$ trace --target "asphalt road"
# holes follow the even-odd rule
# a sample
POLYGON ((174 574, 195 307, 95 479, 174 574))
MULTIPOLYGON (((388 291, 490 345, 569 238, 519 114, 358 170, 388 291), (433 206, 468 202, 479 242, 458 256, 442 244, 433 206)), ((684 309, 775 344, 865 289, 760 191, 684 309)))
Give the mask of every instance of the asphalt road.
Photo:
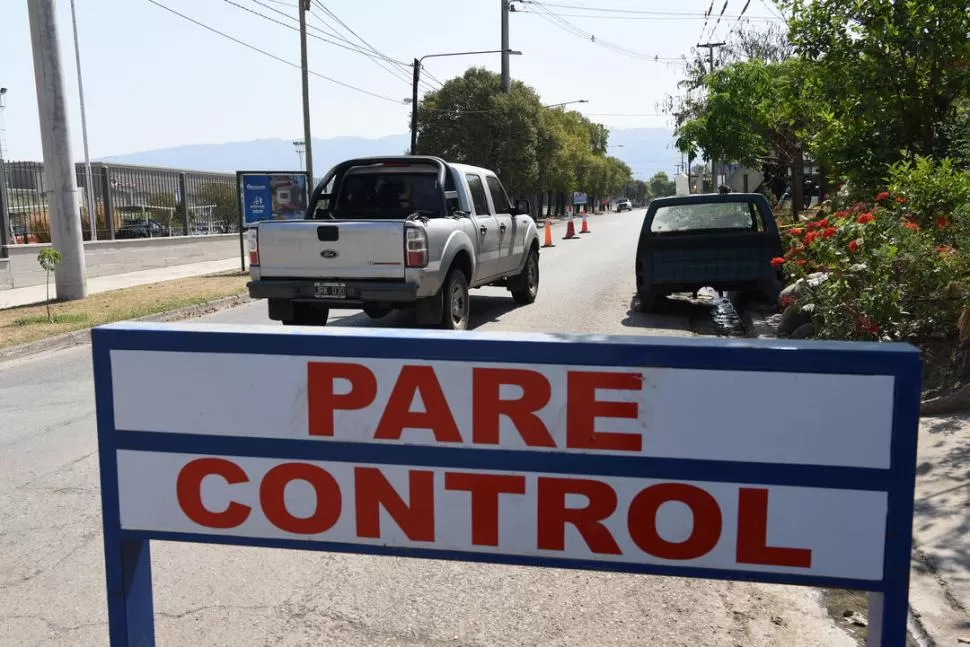
MULTIPOLYGON (((156 626, 159 645, 280 646, 317 645, 353 646, 632 645, 753 647, 775 645, 812 647, 855 644, 826 618, 815 591, 801 588, 560 570, 156 542, 153 546, 156 626)), ((0 365, 0 646, 55 645, 82 647, 107 645, 106 615, 95 422, 89 348, 83 347, 0 365)), ((662 314, 647 316, 629 312, 633 288, 633 258, 641 211, 591 218, 592 233, 577 240, 561 241, 562 226, 555 228, 556 247, 542 251, 540 296, 534 305, 516 309, 505 291, 491 288, 473 293, 473 326, 479 329, 665 335, 736 333, 730 313, 710 299, 673 301, 662 314)), ((265 323, 265 304, 255 303, 211 316, 209 320, 239 323, 265 323)), ((358 313, 334 312, 332 325, 400 326, 408 323, 405 314, 374 321, 358 313)))

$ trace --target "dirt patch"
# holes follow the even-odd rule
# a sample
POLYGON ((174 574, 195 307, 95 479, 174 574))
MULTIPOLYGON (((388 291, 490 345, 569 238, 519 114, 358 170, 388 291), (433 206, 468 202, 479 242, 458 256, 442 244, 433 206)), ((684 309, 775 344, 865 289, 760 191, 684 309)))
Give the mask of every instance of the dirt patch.
POLYGON ((936 397, 957 390, 970 381, 970 346, 960 343, 958 339, 921 340, 913 343, 922 351, 924 368, 923 383, 924 397, 936 397))
MULTIPOLYGON (((868 592, 838 589, 822 589, 824 603, 827 611, 834 623, 852 636, 861 647, 865 647, 868 636, 868 592)), ((910 635, 907 635, 907 647, 920 647, 919 643, 910 635)))
POLYGON ((240 272, 193 277, 99 293, 82 300, 52 304, 51 310, 55 323, 49 323, 45 305, 36 305, 0 310, 0 348, 10 347, 57 335, 116 321, 128 320, 196 305, 221 298, 239 295, 245 292, 248 275, 240 272))

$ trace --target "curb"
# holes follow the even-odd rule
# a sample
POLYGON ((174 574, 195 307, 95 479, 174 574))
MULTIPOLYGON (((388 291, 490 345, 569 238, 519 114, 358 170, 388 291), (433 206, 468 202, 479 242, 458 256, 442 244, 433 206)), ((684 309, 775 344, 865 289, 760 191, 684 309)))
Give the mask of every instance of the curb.
MULTIPOLYGON (((90 328, 87 328, 0 350, 0 364, 14 360, 45 352, 50 352, 90 343, 90 328)), ((150 315, 136 319, 135 321, 156 322, 173 321, 196 317, 245 304, 252 300, 247 293, 233 296, 226 297, 170 311, 150 315)))

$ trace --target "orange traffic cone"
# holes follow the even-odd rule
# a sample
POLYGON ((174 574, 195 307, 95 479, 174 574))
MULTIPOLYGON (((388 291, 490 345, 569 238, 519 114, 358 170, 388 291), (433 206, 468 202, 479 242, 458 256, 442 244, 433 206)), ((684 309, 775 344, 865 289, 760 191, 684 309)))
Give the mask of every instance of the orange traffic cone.
POLYGON ((586 234, 591 233, 588 226, 587 219, 587 215, 584 210, 582 217, 582 224, 580 234, 586 234))
POLYGON ((548 217, 545 220, 545 225, 544 242, 543 247, 553 247, 555 246, 552 241, 551 223, 548 217))
POLYGON ((563 239, 571 239, 577 237, 575 231, 573 219, 571 216, 568 221, 567 226, 566 234, 563 239))

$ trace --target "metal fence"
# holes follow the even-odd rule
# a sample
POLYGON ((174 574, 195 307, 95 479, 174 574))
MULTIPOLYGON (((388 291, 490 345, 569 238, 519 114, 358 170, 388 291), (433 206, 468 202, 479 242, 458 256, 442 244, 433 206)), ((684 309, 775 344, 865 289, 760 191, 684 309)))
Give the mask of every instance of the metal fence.
MULTIPOLYGON (((101 240, 199 235, 238 232, 239 208, 235 175, 153 167, 95 163, 91 165, 96 239, 101 240)), ((44 167, 40 162, 18 161, 0 161, 0 222, 6 231, 6 241, 9 245, 50 242, 50 228, 44 167)), ((91 240, 91 216, 88 212, 85 165, 77 164, 75 169, 84 240, 91 240)))

